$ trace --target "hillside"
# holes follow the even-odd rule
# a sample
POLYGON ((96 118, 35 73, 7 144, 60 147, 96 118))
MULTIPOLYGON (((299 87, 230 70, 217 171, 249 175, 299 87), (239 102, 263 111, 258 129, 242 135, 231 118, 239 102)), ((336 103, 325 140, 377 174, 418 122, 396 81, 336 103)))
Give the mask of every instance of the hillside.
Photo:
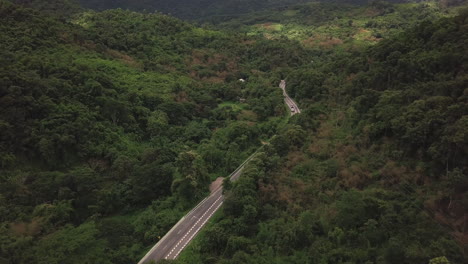
POLYGON ((395 4, 376 2, 361 6, 339 3, 308 3, 268 8, 264 6, 298 1, 234 1, 207 1, 197 7, 164 1, 111 1, 87 1, 97 9, 119 7, 145 11, 139 12, 120 9, 97 11, 83 9, 71 0, 48 1, 44 0, 0 1, 0 264, 136 263, 191 208, 208 194, 211 181, 229 174, 261 145, 264 149, 247 165, 237 183, 224 182, 225 203, 207 226, 174 263, 453 263, 467 263, 468 157, 468 10, 453 1, 395 4), (181 17, 203 14, 204 26, 198 26, 166 14, 149 11, 154 2, 187 13, 181 17), (297 101, 303 113, 290 117, 278 84, 285 78, 288 92, 297 101), (248 13, 220 18, 212 15, 227 10, 248 13))
POLYGON ((184 0, 175 1, 161 0, 124 0, 114 1, 106 0, 102 1, 92 0, 79 0, 81 4, 85 7, 93 9, 102 10, 116 8, 124 8, 141 11, 146 10, 151 12, 156 10, 160 12, 167 13, 183 19, 200 20, 214 15, 225 14, 231 14, 246 13, 260 10, 266 8, 278 6, 284 6, 309 1, 307 0, 258 0, 254 1, 240 0, 202 0, 198 1, 184 0))
POLYGON ((266 43, 260 38, 246 38, 218 31, 204 30, 169 16, 157 14, 143 14, 120 10, 81 13, 69 19, 48 15, 50 8, 44 13, 0 1, 1 33, 0 68, 0 143, 0 263, 78 263, 135 263, 155 241, 177 221, 179 217, 207 193, 209 182, 230 172, 260 143, 260 139, 270 137, 285 114, 281 95, 273 75, 277 66, 298 66, 307 55, 300 46, 288 43, 266 43), (265 44, 285 54, 297 54, 284 57, 264 53, 265 44), (263 60, 251 61, 247 56, 260 56, 263 60), (247 79, 246 83, 238 82, 239 77, 247 79))
MULTIPOLYGON (((217 22, 242 16, 248 16, 257 12, 262 13, 270 11, 293 8, 305 3, 330 5, 328 4, 337 4, 339 10, 344 5, 351 5, 355 7, 364 6, 373 3, 382 3, 385 1, 349 0, 324 0, 320 1, 304 0, 257 0, 253 1, 243 0, 200 0, 196 1, 190 0, 180 0, 176 1, 162 0, 97 0, 76 0, 84 7, 96 10, 102 10, 118 8, 128 9, 136 11, 142 11, 151 12, 156 11, 161 12, 185 19, 202 22, 217 22)), ((445 7, 452 6, 457 6, 465 4, 467 0, 436 0, 440 5, 445 7)), ((404 0, 389 0, 384 3, 418 3, 431 2, 433 1, 404 0)), ((43 1, 41 0, 15 0, 18 1, 43 1)), ((262 14, 254 14, 254 16, 261 16, 262 14)))
MULTIPOLYGON (((167 13, 183 19, 187 19, 195 21, 200 21, 204 22, 213 19, 220 19, 229 18, 260 11, 278 8, 287 8, 298 4, 312 2, 335 3, 344 4, 363 5, 369 2, 365 0, 345 0, 323 1, 299 0, 257 0, 253 1, 245 0, 201 0, 197 1, 187 0, 172 1, 164 0, 121 0, 117 1, 109 0, 78 0, 85 7, 98 10, 102 10, 116 8, 122 8, 140 11, 146 10, 151 12, 156 10, 160 12, 167 13)), ((387 2, 399 3, 406 2, 401 0, 392 0, 387 2)), ((446 1, 451 3, 453 1, 446 1)))
POLYGON ((468 209, 467 153, 468 149, 467 67, 468 11, 464 11, 456 17, 424 22, 361 52, 349 54, 336 54, 328 61, 292 70, 286 78, 290 91, 301 105, 302 114, 294 116, 289 125, 271 140, 271 144, 245 171, 240 181, 231 187, 223 211, 177 263, 465 263, 468 237, 466 213, 468 209))
POLYGON ((393 35, 417 23, 427 20, 435 20, 442 17, 452 16, 457 13, 458 7, 447 8, 436 2, 428 1, 417 3, 393 4, 382 1, 374 1, 367 5, 353 5, 333 3, 311 3, 267 10, 245 14, 237 17, 214 17, 210 20, 219 28, 239 31, 250 36, 261 35, 270 39, 278 39, 283 37, 296 40, 306 47, 318 53, 323 53, 335 49, 350 51, 373 45, 384 39, 393 35))

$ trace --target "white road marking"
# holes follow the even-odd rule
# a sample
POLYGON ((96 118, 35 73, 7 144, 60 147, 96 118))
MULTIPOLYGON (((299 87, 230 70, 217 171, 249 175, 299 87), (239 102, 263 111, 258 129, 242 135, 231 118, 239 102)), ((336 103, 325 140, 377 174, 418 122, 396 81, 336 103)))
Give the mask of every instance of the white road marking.
MULTIPOLYGON (((166 238, 175 233, 175 229, 186 220, 190 217, 191 214, 194 214, 197 209, 207 202, 208 202, 209 198, 216 197, 217 193, 223 191, 222 185, 220 185, 212 194, 206 197, 194 208, 188 213, 180 219, 178 223, 170 229, 165 236, 142 258, 138 264, 141 264, 146 261, 154 252, 158 250, 158 245, 162 243, 166 238)), ((259 150, 258 148, 254 153, 250 156, 240 165, 227 177, 232 181, 236 180, 240 175, 245 164, 251 160, 259 150)), ((190 229, 188 233, 184 235, 184 236, 171 251, 164 259, 167 259, 174 251, 177 247, 185 238, 196 226, 203 217, 212 207, 220 198, 223 198, 222 194, 210 207, 196 223, 190 229)), ((211 217, 219 208, 223 204, 223 200, 221 202, 205 221, 202 224, 191 237, 184 245, 182 249, 187 245, 211 217)), ((174 259, 177 257, 181 250, 180 249, 174 259)), ((168 245, 167 245, 162 249, 166 249, 168 245)), ((180 230, 177 234, 181 234, 180 230)))
POLYGON ((195 232, 186 242, 179 250, 175 255, 174 258, 175 259, 188 244, 193 238, 200 230, 206 223, 211 217, 219 208, 223 203, 223 201, 221 201, 221 202, 216 208, 209 216, 195 232))
MULTIPOLYGON (((223 198, 223 196, 219 196, 215 201, 208 209, 197 221, 190 229, 182 238, 170 252, 166 255, 165 259, 168 259, 173 252, 179 245, 190 233, 193 229, 204 217, 212 208, 219 200, 219 199, 223 198)), ((205 221, 197 230, 194 234, 196 234, 201 227, 206 223, 206 219, 205 221)), ((218 206, 216 210, 220 207, 218 206)), ((192 237, 190 238, 193 238, 193 234, 192 237)), ((210 216, 211 217, 212 213, 210 216)), ((209 217, 208 218, 209 220, 209 217)))

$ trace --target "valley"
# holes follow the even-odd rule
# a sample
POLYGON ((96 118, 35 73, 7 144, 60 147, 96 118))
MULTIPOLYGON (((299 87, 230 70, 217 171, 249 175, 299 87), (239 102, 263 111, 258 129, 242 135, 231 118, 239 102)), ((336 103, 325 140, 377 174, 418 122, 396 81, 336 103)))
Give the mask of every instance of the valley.
POLYGON ((461 1, 387 2, 365 2, 251 1, 247 3, 207 1, 196 10, 192 2, 140 1, 49 1, 45 0, 15 1, 0 1, 0 263, 104 263, 145 263, 152 259, 162 263, 465 263, 467 259, 468 165, 467 50, 468 8, 461 1), (236 181, 224 180, 220 189, 209 191, 210 183, 230 174, 236 181))

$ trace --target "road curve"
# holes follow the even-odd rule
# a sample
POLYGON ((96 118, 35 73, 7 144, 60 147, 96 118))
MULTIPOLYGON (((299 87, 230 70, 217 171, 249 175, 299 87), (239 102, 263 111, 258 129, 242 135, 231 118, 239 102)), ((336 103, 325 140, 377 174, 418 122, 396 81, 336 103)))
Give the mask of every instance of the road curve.
MULTIPOLYGON (((224 201, 222 186, 220 186, 207 197, 203 200, 187 214, 179 220, 179 222, 153 247, 137 264, 143 264, 152 261, 158 261, 162 259, 172 260, 177 258, 182 251, 198 233, 214 214, 222 205, 224 201)), ((246 160, 229 176, 232 182, 239 178, 246 163, 252 159, 256 153, 256 152, 246 160)))
POLYGON ((283 91, 284 98, 285 102, 290 110, 291 116, 297 114, 301 113, 301 111, 296 102, 291 98, 289 96, 286 91, 286 81, 282 79, 279 85, 279 86, 283 91))
MULTIPOLYGON (((152 261, 158 261, 162 259, 172 260, 177 258, 184 248, 188 245, 224 202, 224 197, 222 189, 222 186, 215 190, 190 211, 190 212, 180 219, 178 223, 137 263, 142 264, 152 261)), ((297 114, 301 113, 301 111, 294 100, 286 93, 286 84, 285 80, 281 80, 279 86, 283 91, 284 99, 291 112, 291 116, 297 114)), ((253 158, 258 150, 257 150, 234 171, 229 177, 232 182, 239 178, 246 163, 253 158)))

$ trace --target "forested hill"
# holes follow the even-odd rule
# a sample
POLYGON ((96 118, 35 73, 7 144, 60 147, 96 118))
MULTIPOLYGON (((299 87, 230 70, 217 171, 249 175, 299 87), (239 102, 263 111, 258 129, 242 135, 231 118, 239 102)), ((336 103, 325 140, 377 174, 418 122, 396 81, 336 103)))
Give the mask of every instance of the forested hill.
POLYGON ((222 32, 201 29, 166 15, 137 13, 120 10, 111 10, 100 13, 88 12, 69 17, 48 15, 54 5, 41 8, 45 13, 0 0, 0 263, 134 263, 195 203, 207 193, 210 182, 220 176, 225 176, 240 164, 265 139, 274 134, 285 113, 281 91, 276 87, 280 77, 274 77, 277 67, 297 67, 309 56, 299 44, 287 41, 272 43, 262 38, 248 38, 222 32), (246 83, 238 82, 239 78, 247 79, 246 83))
POLYGON ((352 9, 338 5, 313 4, 271 13, 300 30, 268 24, 267 17, 257 18, 264 24, 258 32, 254 17, 247 16, 249 23, 239 33, 235 26, 243 23, 241 18, 225 25, 230 31, 201 28, 168 15, 119 9, 99 12, 82 9, 69 0, 52 0, 0 1, 0 263, 78 264, 84 263, 121 264, 136 263, 180 218, 208 193, 210 182, 231 172, 262 144, 262 150, 245 168, 238 182, 225 184, 225 202, 216 216, 174 263, 386 263, 462 264, 467 262, 468 162, 468 73, 468 10, 449 10, 435 3, 407 4, 396 7, 383 2, 352 9), (286 78, 288 93, 298 102, 302 113, 291 117, 277 83, 286 78))
POLYGON ((468 164, 468 89, 468 9, 455 17, 423 22, 366 50, 329 54, 329 60, 294 69, 286 77, 290 93, 298 100, 302 113, 291 118, 292 124, 271 140, 271 144, 246 169, 239 181, 229 187, 223 213, 183 255, 177 263, 442 263, 467 263, 467 258, 468 164))
POLYGON ((309 0, 258 0, 254 1, 242 0, 198 0, 200 1, 186 0, 171 1, 165 0, 121 0, 117 1, 107 0, 100 1, 96 0, 79 0, 81 4, 85 7, 99 10, 103 10, 111 8, 126 8, 139 11, 146 10, 151 12, 156 10, 160 12, 168 13, 181 18, 195 20, 199 20, 213 15, 226 14, 234 14, 252 12, 271 7, 284 6, 306 2, 309 0))
MULTIPOLYGON (((257 11, 261 11, 272 8, 286 8, 291 5, 310 2, 316 2, 309 0, 257 0, 253 1, 249 0, 201 0, 197 1, 191 0, 179 0, 175 1, 167 0, 121 0, 117 1, 109 0, 77 0, 85 7, 100 10, 115 8, 127 8, 133 10, 137 10, 141 11, 146 10, 151 12, 155 10, 173 15, 184 19, 197 20, 204 20, 214 16, 238 15, 257 11)), ((367 0, 338 0, 326 1, 320 2, 330 2, 350 4, 368 4, 367 0)), ((401 0, 391 0, 390 2, 404 2, 401 0)))

